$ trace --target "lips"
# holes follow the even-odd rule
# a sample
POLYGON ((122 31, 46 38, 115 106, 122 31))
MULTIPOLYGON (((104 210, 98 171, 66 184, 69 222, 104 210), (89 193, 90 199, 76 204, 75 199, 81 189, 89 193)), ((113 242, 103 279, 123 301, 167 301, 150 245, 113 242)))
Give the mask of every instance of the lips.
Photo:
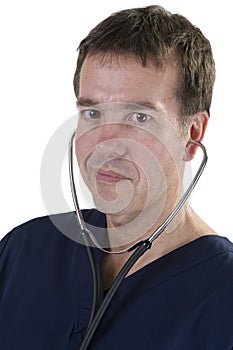
POLYGON ((99 169, 96 175, 96 177, 97 181, 101 182, 110 183, 116 183, 120 181, 121 180, 126 179, 128 178, 116 172, 108 170, 100 169, 99 169))

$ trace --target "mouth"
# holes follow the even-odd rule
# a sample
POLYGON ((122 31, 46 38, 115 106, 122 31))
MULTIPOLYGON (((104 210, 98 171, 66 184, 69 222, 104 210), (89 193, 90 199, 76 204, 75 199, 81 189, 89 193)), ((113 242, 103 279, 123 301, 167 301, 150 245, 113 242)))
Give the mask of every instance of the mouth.
POLYGON ((107 183, 111 184, 112 183, 116 183, 122 180, 128 179, 128 178, 120 174, 113 171, 111 171, 100 169, 96 174, 96 180, 99 182, 107 183))

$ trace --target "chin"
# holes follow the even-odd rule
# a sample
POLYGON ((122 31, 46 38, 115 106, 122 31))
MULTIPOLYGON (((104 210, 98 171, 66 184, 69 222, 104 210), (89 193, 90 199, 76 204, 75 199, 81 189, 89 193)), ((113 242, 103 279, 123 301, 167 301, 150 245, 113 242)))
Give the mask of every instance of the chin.
POLYGON ((112 206, 104 207, 99 205, 99 203, 95 203, 98 210, 106 214, 114 224, 114 225, 119 227, 122 226, 135 222, 135 221, 143 212, 145 208, 134 208, 131 206, 126 207, 122 209, 112 206))

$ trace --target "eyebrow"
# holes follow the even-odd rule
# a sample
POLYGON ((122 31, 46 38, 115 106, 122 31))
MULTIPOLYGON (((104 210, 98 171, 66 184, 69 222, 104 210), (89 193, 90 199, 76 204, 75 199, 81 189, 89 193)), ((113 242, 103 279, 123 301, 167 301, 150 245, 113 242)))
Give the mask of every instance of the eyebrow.
POLYGON ((99 104, 99 102, 95 100, 83 97, 81 97, 77 99, 76 104, 77 107, 88 107, 93 106, 99 104))
MULTIPOLYGON (((158 111, 158 108, 152 103, 148 101, 143 101, 139 100, 141 101, 130 101, 118 102, 122 104, 123 104, 124 108, 130 109, 131 110, 136 108, 147 109, 152 109, 156 111, 158 111)), ((77 108, 80 107, 89 107, 94 106, 100 104, 105 104, 96 100, 88 98, 82 97, 81 97, 77 99, 76 104, 77 108)), ((116 102, 114 103, 119 103, 117 102, 116 102)))

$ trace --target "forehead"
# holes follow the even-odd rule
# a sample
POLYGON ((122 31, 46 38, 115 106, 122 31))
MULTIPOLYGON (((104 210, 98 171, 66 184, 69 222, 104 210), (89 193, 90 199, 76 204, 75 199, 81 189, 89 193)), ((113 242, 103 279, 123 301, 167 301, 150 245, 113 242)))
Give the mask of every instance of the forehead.
POLYGON ((147 95, 149 90, 153 90, 157 88, 156 92, 162 94, 166 88, 165 93, 172 93, 177 85, 178 75, 178 70, 175 62, 170 61, 161 68, 157 68, 152 60, 153 59, 148 60, 147 66, 143 66, 140 59, 134 56, 129 56, 104 54, 96 54, 87 57, 84 62, 80 74, 80 95, 82 95, 82 90, 87 88, 102 89, 106 88, 109 94, 109 95, 121 91, 125 93, 127 92, 128 88, 133 89, 133 93, 142 95, 145 90, 147 95))

